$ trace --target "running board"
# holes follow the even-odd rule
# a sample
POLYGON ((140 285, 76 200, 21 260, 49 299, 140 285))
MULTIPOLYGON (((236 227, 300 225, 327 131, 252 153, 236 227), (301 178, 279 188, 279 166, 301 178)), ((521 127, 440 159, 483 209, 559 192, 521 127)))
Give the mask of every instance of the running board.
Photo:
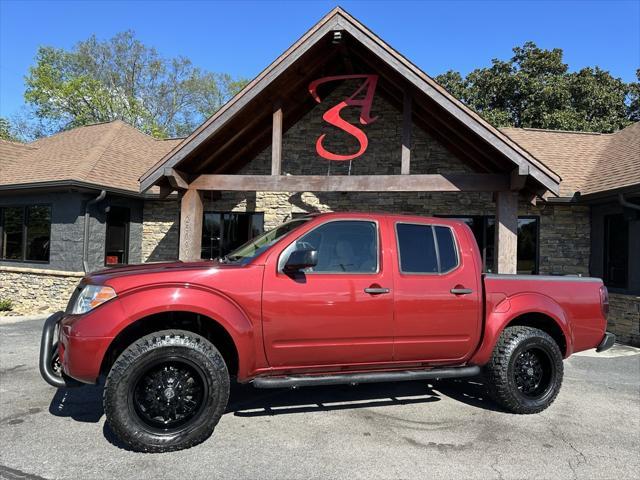
POLYGON ((280 388, 295 388, 305 386, 317 386, 347 384, 375 383, 450 378, 469 377, 478 375, 481 371, 479 366, 467 366, 422 370, 414 370, 381 372, 323 375, 272 376, 256 377, 252 382, 254 387, 263 389, 280 388))

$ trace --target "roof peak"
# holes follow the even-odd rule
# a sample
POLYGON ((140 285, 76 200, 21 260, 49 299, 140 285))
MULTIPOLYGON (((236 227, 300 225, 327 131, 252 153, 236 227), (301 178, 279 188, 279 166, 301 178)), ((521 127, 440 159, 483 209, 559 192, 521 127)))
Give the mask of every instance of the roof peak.
MULTIPOLYGON (((527 168, 531 177, 541 186, 556 194, 559 188, 560 177, 548 167, 448 92, 428 75, 341 7, 337 6, 329 12, 264 69, 227 103, 198 127, 179 145, 161 159, 140 178, 141 190, 145 191, 154 185, 166 182, 164 175, 165 167, 173 168, 193 162, 197 152, 212 144, 214 136, 219 135, 229 140, 238 138, 239 130, 227 127, 253 108, 261 107, 261 117, 254 112, 252 118, 269 119, 270 115, 264 114, 266 102, 260 102, 261 95, 268 101, 274 92, 280 92, 286 78, 285 72, 292 72, 304 63, 308 63, 305 71, 310 75, 314 70, 310 66, 322 63, 322 53, 334 43, 327 40, 338 31, 343 31, 350 44, 348 48, 356 51, 355 56, 366 56, 374 65, 378 64, 406 90, 414 90, 417 104, 434 102, 441 107, 441 115, 448 118, 480 144, 498 154, 506 169, 516 166, 520 169, 527 168)), ((298 82, 291 86, 303 91, 298 82)), ((300 74, 296 74, 296 81, 301 82, 300 74)), ((228 159, 225 165, 237 158, 228 159)), ((210 164, 215 159, 210 156, 210 164)))

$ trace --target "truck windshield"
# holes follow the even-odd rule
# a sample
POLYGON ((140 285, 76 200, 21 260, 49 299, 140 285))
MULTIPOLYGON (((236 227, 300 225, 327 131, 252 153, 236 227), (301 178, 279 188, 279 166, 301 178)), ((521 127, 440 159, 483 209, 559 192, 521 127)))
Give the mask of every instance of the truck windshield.
POLYGON ((256 257, 269 248, 281 238, 302 225, 309 221, 312 217, 305 217, 292 220, 281 225, 254 238, 230 253, 224 256, 219 259, 220 263, 238 263, 244 265, 256 257))

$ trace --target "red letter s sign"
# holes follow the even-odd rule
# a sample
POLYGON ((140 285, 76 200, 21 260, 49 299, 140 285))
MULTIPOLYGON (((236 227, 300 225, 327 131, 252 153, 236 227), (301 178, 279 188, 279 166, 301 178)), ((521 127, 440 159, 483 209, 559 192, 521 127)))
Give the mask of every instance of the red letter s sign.
POLYGON ((356 153, 349 155, 342 155, 330 152, 324 148, 323 143, 326 134, 320 135, 316 142, 316 149, 318 154, 323 158, 333 161, 346 161, 354 159, 360 156, 366 151, 368 144, 368 139, 365 133, 361 130, 340 117, 340 113, 343 108, 350 106, 357 106, 361 107, 360 122, 363 126, 374 122, 378 117, 371 117, 370 114, 373 98, 378 79, 378 75, 340 75, 321 78, 310 83, 308 88, 310 93, 317 103, 322 102, 317 93, 317 86, 331 81, 353 79, 364 79, 362 85, 348 98, 326 111, 323 118, 326 122, 346 132, 356 138, 359 143, 359 149, 356 153), (355 99, 366 88, 366 92, 363 98, 355 99))

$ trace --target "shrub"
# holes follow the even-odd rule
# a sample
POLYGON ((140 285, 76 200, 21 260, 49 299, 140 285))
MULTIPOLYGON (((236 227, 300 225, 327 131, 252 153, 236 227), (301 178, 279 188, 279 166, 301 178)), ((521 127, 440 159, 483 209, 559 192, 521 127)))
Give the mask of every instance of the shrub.
POLYGON ((10 311, 12 308, 12 301, 9 299, 0 299, 0 311, 10 311))

